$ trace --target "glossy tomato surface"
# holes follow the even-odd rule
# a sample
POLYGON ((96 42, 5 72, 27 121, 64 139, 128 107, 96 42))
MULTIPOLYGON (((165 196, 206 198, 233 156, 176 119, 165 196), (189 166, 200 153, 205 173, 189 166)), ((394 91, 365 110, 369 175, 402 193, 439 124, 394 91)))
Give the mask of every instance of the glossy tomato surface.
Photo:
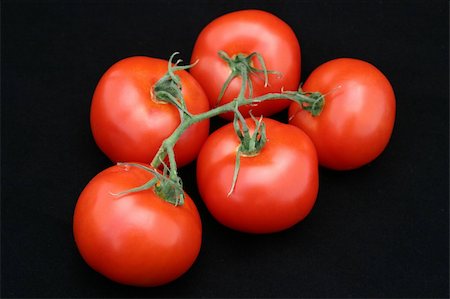
MULTIPOLYGON (((270 119, 265 118, 268 141, 260 152, 254 156, 241 156, 240 167, 234 191, 228 196, 232 184, 235 165, 236 152, 239 145, 239 141, 231 123, 212 133, 205 143, 199 155, 197 162, 197 180, 200 194, 208 209, 217 221, 228 227, 239 231, 253 233, 268 233, 280 231, 289 228, 303 219, 309 214, 315 202, 318 190, 318 163, 315 148, 309 137, 301 130, 293 126, 270 119)), ((254 131, 254 124, 253 120, 247 120, 250 130, 254 131)))
MULTIPOLYGON (((197 65, 190 70, 192 74, 202 86, 206 93, 212 107, 216 106, 219 95, 223 85, 231 72, 228 64, 217 54, 220 50, 225 51, 230 58, 240 54, 250 54, 254 52, 260 53, 264 59, 267 69, 280 72, 282 76, 274 74, 269 74, 269 85, 264 88, 264 77, 262 73, 251 75, 254 91, 253 96, 257 96, 272 92, 279 92, 283 90, 298 90, 300 78, 301 56, 299 42, 293 30, 283 21, 274 15, 260 10, 244 10, 227 14, 217 18, 207 25, 200 33, 194 47, 191 62, 199 61, 197 65)), ((262 115, 269 116, 289 106, 289 100, 266 101, 255 106, 246 106, 239 108, 245 117, 249 116, 250 108, 253 115, 262 115)), ((241 86, 241 78, 234 78, 230 84, 221 100, 220 104, 228 103, 238 96, 241 86)), ((262 68, 259 62, 255 56, 252 64, 258 68, 262 68)), ((229 120, 233 119, 233 113, 222 114, 229 120)))
POLYGON ((304 91, 318 91, 325 95, 325 107, 319 116, 313 117, 306 111, 302 110, 297 104, 291 104, 289 111, 290 123, 297 126, 306 132, 313 141, 317 150, 320 164, 331 169, 346 170, 357 168, 370 162, 380 155, 387 145, 390 139, 394 125, 396 106, 394 91, 387 78, 375 66, 360 60, 348 58, 340 58, 325 63, 313 71, 303 86, 304 91))
POLYGON ((73 232, 78 249, 85 261, 95 270, 112 280, 124 284, 139 286, 155 286, 167 283, 177 278, 187 271, 194 262, 199 252, 201 244, 202 229, 199 215, 193 201, 186 195, 184 206, 175 206, 161 199, 151 189, 120 196, 114 194, 139 186, 152 179, 153 175, 139 168, 126 166, 113 166, 100 173, 91 180, 82 192, 77 202, 74 214, 73 232))
MULTIPOLYGON (((102 151, 114 162, 133 162, 151 163, 163 140, 169 136, 181 122, 178 110, 174 105, 158 101, 153 94, 153 86, 167 72, 168 62, 164 60, 139 56, 122 59, 109 68, 99 81, 94 93, 91 107, 90 122, 95 141, 102 151)), ((209 120, 205 120, 192 126, 184 133, 175 147, 175 153, 178 166, 183 166, 195 159, 201 147, 209 132, 209 120)), ((182 93, 186 103, 187 110, 193 114, 197 114, 209 110, 209 104, 205 94, 200 86, 188 72, 182 70, 175 73, 180 77, 182 86, 182 93)))

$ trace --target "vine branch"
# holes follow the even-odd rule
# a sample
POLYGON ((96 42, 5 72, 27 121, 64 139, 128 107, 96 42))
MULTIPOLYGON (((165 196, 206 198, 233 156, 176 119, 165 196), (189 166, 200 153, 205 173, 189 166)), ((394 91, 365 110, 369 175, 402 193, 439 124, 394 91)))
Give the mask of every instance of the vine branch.
POLYGON ((253 98, 253 90, 251 81, 249 77, 250 73, 263 73, 266 86, 268 82, 268 74, 277 72, 267 70, 262 56, 256 52, 246 56, 239 53, 233 61, 225 52, 221 51, 217 54, 230 65, 231 73, 219 94, 218 104, 232 79, 238 76, 242 78, 242 85, 238 96, 231 102, 221 105, 202 113, 193 115, 187 109, 182 93, 181 81, 175 72, 193 67, 197 62, 191 65, 179 66, 180 59, 172 67, 172 59, 179 53, 174 53, 169 60, 168 72, 154 86, 155 95, 158 99, 175 105, 180 112, 181 123, 169 137, 164 140, 152 161, 150 167, 146 167, 140 164, 130 163, 122 163, 120 164, 139 167, 149 171, 154 175, 157 181, 152 180, 144 185, 119 193, 123 194, 136 192, 150 188, 155 188, 157 194, 165 200, 175 205, 183 204, 184 196, 181 179, 178 175, 174 150, 175 145, 187 128, 196 123, 219 115, 228 112, 235 112, 234 126, 241 143, 237 151, 235 171, 229 196, 233 191, 237 180, 241 153, 247 154, 250 149, 258 153, 266 142, 265 129, 262 118, 258 120, 253 117, 257 128, 251 136, 244 119, 238 108, 244 105, 254 104, 271 100, 288 99, 298 104, 305 110, 316 116, 320 114, 325 104, 325 96, 318 92, 303 92, 300 87, 298 91, 282 91, 278 93, 269 93, 253 98), (261 70, 254 68, 251 63, 251 58, 256 56, 262 66, 261 70), (245 98, 245 93, 248 88, 250 97, 245 98), (163 174, 156 170, 163 166, 163 174), (169 167, 163 162, 168 157, 169 167), (249 149, 249 145, 254 147, 249 149))

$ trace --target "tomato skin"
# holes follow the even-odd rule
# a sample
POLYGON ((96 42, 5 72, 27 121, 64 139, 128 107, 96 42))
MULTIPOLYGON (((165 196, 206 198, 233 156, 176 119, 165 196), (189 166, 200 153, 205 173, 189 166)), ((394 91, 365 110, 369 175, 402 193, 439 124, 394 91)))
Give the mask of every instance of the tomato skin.
MULTIPOLYGON (((179 112, 175 106, 157 101, 152 93, 152 86, 167 72, 168 62, 164 60, 140 56, 122 59, 107 70, 98 83, 92 99, 90 119, 92 132, 95 140, 100 149, 114 162, 126 162, 133 161, 145 163, 151 162, 163 141, 176 129, 180 122, 179 112)), ((182 136, 174 149, 178 166, 183 166, 194 160, 209 132, 209 120, 205 120, 190 127, 182 136)), ((175 72, 181 79, 183 96, 188 109, 193 115, 209 110, 209 103, 201 87, 189 73, 183 70, 175 72)))
MULTIPOLYGON (((210 212, 216 220, 228 227, 239 231, 253 233, 271 233, 286 229, 294 225, 306 217, 311 210, 316 200, 318 189, 318 163, 315 149, 313 143, 304 132, 293 126, 265 118, 268 140, 261 152, 255 156, 249 157, 241 156, 240 167, 235 188, 232 194, 228 197, 231 187, 235 164, 236 152, 239 142, 231 123, 215 131, 207 140, 202 148, 197 161, 197 182, 202 199, 210 212)), ((252 132, 255 125, 252 120, 247 121, 252 132)))
MULTIPOLYGON (((265 87, 263 74, 251 75, 254 90, 253 97, 259 96, 271 92, 279 92, 283 90, 297 90, 300 80, 301 56, 299 42, 293 30, 282 20, 270 13, 258 10, 243 10, 226 14, 214 20, 203 29, 197 39, 192 53, 191 63, 199 60, 198 64, 189 71, 202 86, 208 97, 211 107, 215 107, 222 87, 230 73, 230 69, 227 63, 218 56, 218 51, 223 50, 231 57, 240 53, 249 55, 254 52, 260 53, 264 59, 267 69, 281 72, 281 77, 275 74, 269 74, 269 86, 265 87)), ((240 107, 240 111, 245 117, 249 117, 249 109, 256 116, 262 115, 269 116, 286 108, 290 105, 289 100, 265 101, 256 105, 240 107)), ((228 87, 220 103, 225 104, 237 97, 241 88, 241 78, 234 78, 228 87)), ((229 120, 233 119, 233 112, 220 115, 229 120)), ((262 68, 257 59, 253 58, 254 67, 262 68)))
POLYGON ((304 130, 313 141, 317 149, 320 165, 337 170, 348 170, 360 167, 372 161, 381 154, 389 142, 394 125, 396 107, 394 91, 387 78, 374 66, 365 61, 348 58, 340 58, 324 63, 312 72, 303 86, 304 91, 318 91, 325 94, 325 105, 321 114, 313 118, 307 111, 301 110, 297 104, 291 104, 289 111, 290 123, 304 130))
POLYGON ((165 284, 179 277, 189 269, 198 255, 200 249, 202 230, 200 217, 193 201, 186 194, 185 203, 181 206, 175 206, 161 199, 151 190, 142 191, 118 197, 110 193, 117 193, 141 185, 154 177, 149 173, 135 167, 113 166, 100 173, 91 180, 82 192, 76 205, 73 222, 73 230, 76 244, 84 260, 95 270, 112 280, 124 284, 138 286, 155 286, 165 284))

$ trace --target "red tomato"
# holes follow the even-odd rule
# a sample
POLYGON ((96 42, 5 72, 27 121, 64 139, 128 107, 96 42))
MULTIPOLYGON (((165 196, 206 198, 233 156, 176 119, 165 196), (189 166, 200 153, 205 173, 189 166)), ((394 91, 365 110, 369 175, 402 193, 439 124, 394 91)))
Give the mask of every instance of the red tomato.
POLYGON ((75 208, 73 229, 76 243, 83 258, 92 268, 114 281, 124 284, 139 286, 155 286, 167 283, 179 277, 189 269, 198 255, 201 243, 202 228, 200 218, 195 205, 191 199, 186 195, 185 202, 182 206, 175 206, 158 197, 152 189, 119 196, 113 194, 139 186, 152 179, 153 175, 139 168, 123 166, 113 166, 100 173, 91 180, 81 194, 75 208))
MULTIPOLYGON (((249 55, 254 52, 260 53, 264 59, 267 69, 280 72, 281 76, 274 74, 269 74, 269 85, 264 87, 264 78, 262 73, 251 75, 254 90, 253 97, 272 92, 278 92, 282 90, 297 90, 300 78, 301 57, 299 43, 293 30, 283 21, 270 13, 258 10, 243 10, 224 15, 216 19, 207 25, 199 35, 194 47, 191 62, 200 61, 190 71, 204 89, 212 107, 216 106, 220 91, 224 83, 230 74, 230 69, 227 63, 217 55, 219 50, 225 51, 231 57, 241 54, 249 55)), ((263 115, 269 116, 289 106, 289 100, 277 100, 275 101, 267 101, 254 106, 244 106, 239 109, 246 118, 250 109, 255 116, 263 115)), ((228 87, 220 103, 225 104, 237 97, 241 88, 241 78, 234 78, 228 87)), ((256 68, 262 68, 255 56, 252 61, 256 68)), ((228 113, 221 115, 229 120, 233 119, 233 113, 228 113)))
MULTIPOLYGON (((299 222, 309 214, 315 202, 318 190, 318 163, 315 149, 313 143, 304 132, 293 126, 265 118, 266 129, 268 141, 260 152, 254 156, 241 156, 240 166, 234 191, 227 197, 232 185, 237 149, 240 143, 231 123, 215 131, 207 140, 202 148, 197 161, 197 181, 201 196, 211 214, 221 223, 226 226, 239 231, 254 233, 269 233, 284 230, 299 222)), ((253 120, 247 120, 250 130, 254 131, 255 126, 253 120)))
MULTIPOLYGON (((102 151, 114 162, 125 162, 134 161, 148 163, 152 161, 162 142, 173 132, 180 122, 179 112, 174 105, 158 101, 153 94, 153 85, 168 71, 168 62, 164 60, 146 57, 131 57, 122 60, 113 65, 101 78, 96 88, 91 105, 91 126, 95 141, 102 151)), ((209 132, 209 120, 192 125, 182 136, 175 147, 175 153, 178 166, 182 166, 194 160, 209 132)), ((206 96, 201 87, 189 73, 183 70, 175 72, 181 78, 182 92, 188 111, 195 114, 207 111, 210 107, 206 96)))
POLYGON ((303 110, 296 104, 292 104, 289 110, 290 123, 304 130, 313 141, 316 147, 320 164, 331 169, 344 170, 357 168, 370 162, 380 155, 388 143, 394 126, 396 106, 394 92, 387 78, 374 66, 361 60, 346 58, 340 58, 325 63, 312 72, 303 86, 304 91, 318 91, 325 95, 325 103, 323 111, 319 116, 313 117, 307 112, 303 110))

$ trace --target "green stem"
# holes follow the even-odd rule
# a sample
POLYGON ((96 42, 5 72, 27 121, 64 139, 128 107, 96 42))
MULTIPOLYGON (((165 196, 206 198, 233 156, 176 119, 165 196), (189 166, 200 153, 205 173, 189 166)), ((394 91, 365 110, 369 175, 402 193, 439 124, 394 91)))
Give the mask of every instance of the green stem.
MULTIPOLYGON (((240 154, 260 151, 264 145, 266 139, 264 126, 261 119, 255 121, 258 127, 251 137, 246 122, 238 108, 244 105, 249 105, 271 100, 288 99, 300 105, 303 109, 308 111, 314 116, 319 115, 323 108, 325 101, 324 95, 317 92, 310 93, 300 90, 266 94, 252 98, 253 88, 249 75, 253 73, 264 73, 265 86, 268 84, 268 74, 278 73, 266 70, 262 56, 256 52, 246 56, 239 54, 233 61, 224 51, 218 54, 228 62, 232 71, 220 93, 219 102, 228 85, 234 77, 241 76, 242 84, 238 97, 232 101, 202 113, 194 115, 188 111, 181 92, 181 81, 174 71, 185 69, 194 66, 178 66, 179 60, 172 66, 172 60, 176 53, 172 55, 169 61, 168 73, 155 84, 154 90, 158 99, 175 105, 180 112, 181 123, 169 137, 165 139, 151 163, 152 169, 158 169, 162 164, 164 170, 162 175, 155 170, 151 171, 158 180, 158 184, 153 181, 121 193, 137 192, 144 189, 153 188, 158 195, 166 201, 175 205, 183 205, 184 195, 181 179, 178 175, 174 150, 175 145, 185 131, 194 124, 227 112, 235 112, 235 129, 241 140, 241 145, 238 150, 233 185, 229 195, 231 195, 235 185, 239 168, 240 154), (251 58, 256 56, 262 66, 263 70, 255 69, 251 64, 251 58), (244 97, 247 87, 249 91, 249 98, 244 97), (163 162, 168 157, 169 167, 163 162), (242 133, 240 127, 242 125, 242 133)), ((135 164, 128 164, 134 166, 135 164)))
POLYGON ((245 105, 257 103, 270 100, 287 99, 297 103, 303 107, 304 109, 310 107, 315 107, 313 111, 310 109, 311 113, 315 116, 319 114, 324 104, 324 100, 323 96, 319 96, 311 97, 301 91, 296 92, 270 93, 254 98, 237 98, 233 101, 204 112, 200 114, 192 115, 188 118, 186 118, 164 142, 151 163, 152 166, 156 168, 160 166, 162 161, 167 157, 167 148, 173 148, 178 140, 187 128, 196 123, 219 115, 228 112, 234 112, 236 108, 245 105))

